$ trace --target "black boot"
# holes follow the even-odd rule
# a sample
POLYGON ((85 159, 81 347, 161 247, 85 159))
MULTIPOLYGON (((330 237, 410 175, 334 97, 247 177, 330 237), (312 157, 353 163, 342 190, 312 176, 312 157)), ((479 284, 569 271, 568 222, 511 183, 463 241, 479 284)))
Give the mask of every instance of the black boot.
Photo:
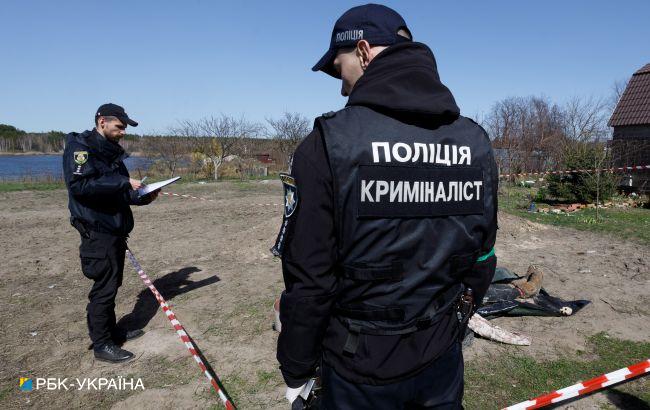
POLYGON ((121 329, 117 329, 117 330, 113 332, 112 337, 113 342, 120 346, 126 342, 126 341, 135 339, 141 336, 145 333, 142 329, 128 330, 121 329))
POLYGON ((94 349, 94 355, 97 360, 105 361, 112 363, 117 363, 127 361, 133 358, 134 354, 126 350, 122 349, 113 343, 110 342, 105 344, 99 349, 94 349))
POLYGON ((126 331, 125 337, 127 341, 135 339, 143 335, 144 335, 145 332, 141 329, 137 329, 133 330, 130 330, 126 331))

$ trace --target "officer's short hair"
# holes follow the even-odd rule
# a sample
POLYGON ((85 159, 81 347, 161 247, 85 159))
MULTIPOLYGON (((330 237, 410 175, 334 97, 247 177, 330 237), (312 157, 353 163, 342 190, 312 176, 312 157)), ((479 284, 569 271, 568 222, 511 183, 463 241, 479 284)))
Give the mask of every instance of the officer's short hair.
POLYGON ((104 118, 107 122, 110 122, 115 120, 119 120, 117 117, 113 116, 96 116, 95 119, 95 125, 97 126, 100 118, 104 118))

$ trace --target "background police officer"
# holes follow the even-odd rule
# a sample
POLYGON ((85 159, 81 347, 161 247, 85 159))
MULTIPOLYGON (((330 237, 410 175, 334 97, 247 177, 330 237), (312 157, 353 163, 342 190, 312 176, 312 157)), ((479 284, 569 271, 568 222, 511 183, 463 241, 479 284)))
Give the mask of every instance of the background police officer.
POLYGON ((87 321, 90 337, 93 343, 94 354, 97 359, 110 362, 121 362, 133 358, 132 353, 119 347, 125 341, 143 335, 143 331, 139 329, 128 330, 117 328, 115 314, 115 299, 122 280, 127 237, 134 225, 130 205, 145 205, 156 199, 158 191, 139 198, 137 189, 143 186, 139 180, 131 179, 123 160, 129 156, 118 143, 125 135, 126 125, 137 126, 137 122, 130 119, 122 107, 114 104, 105 104, 99 107, 95 115, 95 129, 80 134, 74 133, 66 135, 66 145, 63 156, 63 170, 69 197, 69 206, 72 224, 81 234, 80 256, 83 275, 95 281, 88 296, 87 321))
POLYGON ((296 149, 289 175, 282 175, 285 191, 285 217, 273 251, 281 257, 285 286, 280 305, 282 328, 278 341, 277 356, 291 402, 320 365, 323 385, 322 407, 350 409, 461 408, 463 389, 463 363, 460 339, 473 306, 472 299, 480 302, 492 278, 496 264, 493 248, 497 225, 497 172, 488 136, 480 126, 461 116, 451 92, 441 83, 432 51, 426 45, 411 41, 411 34, 400 14, 384 6, 370 4, 350 9, 335 22, 329 50, 313 68, 342 80, 342 95, 349 98, 345 109, 317 118, 313 132, 296 149))

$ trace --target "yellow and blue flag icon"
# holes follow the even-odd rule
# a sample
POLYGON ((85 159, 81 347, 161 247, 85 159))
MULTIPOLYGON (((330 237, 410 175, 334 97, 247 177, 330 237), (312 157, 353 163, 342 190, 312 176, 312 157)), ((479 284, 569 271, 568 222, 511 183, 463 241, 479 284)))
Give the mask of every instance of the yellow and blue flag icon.
POLYGON ((20 376, 19 385, 21 390, 24 391, 32 391, 33 387, 33 383, 31 378, 21 377, 20 376))

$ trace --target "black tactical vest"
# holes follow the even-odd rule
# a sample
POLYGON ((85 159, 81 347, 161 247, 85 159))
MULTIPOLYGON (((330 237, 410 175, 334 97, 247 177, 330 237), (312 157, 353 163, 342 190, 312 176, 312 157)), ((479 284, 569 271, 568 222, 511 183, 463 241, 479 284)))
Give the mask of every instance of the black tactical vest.
POLYGON ((463 274, 472 268, 487 237, 495 210, 494 187, 497 182, 490 171, 494 160, 489 140, 481 127, 464 117, 433 130, 406 124, 362 106, 350 106, 334 114, 323 115, 316 122, 323 136, 333 176, 336 226, 340 283, 335 315, 351 332, 344 350, 354 354, 358 333, 389 335, 404 334, 431 326, 457 299, 463 288, 462 282, 463 274))

